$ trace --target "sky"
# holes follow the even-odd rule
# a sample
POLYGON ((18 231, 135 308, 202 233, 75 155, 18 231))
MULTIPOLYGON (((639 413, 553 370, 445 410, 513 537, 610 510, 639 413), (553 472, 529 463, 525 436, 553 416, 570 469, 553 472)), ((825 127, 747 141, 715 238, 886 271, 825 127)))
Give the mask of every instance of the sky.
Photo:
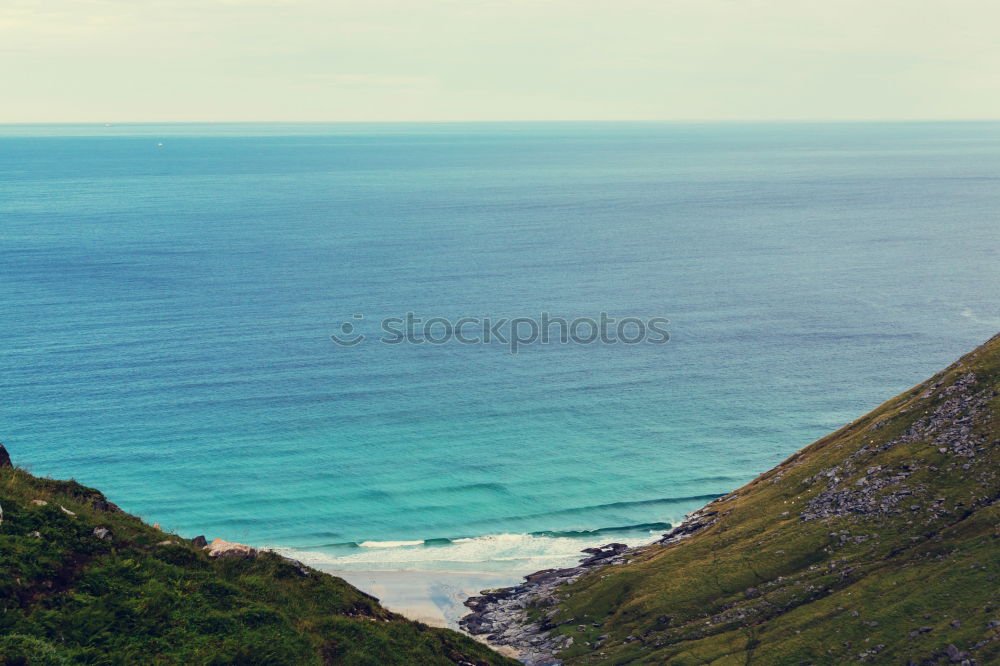
POLYGON ((1000 119, 1000 2, 993 0, 413 0, 0 0, 0 122, 360 121, 672 120, 700 121, 1000 119))

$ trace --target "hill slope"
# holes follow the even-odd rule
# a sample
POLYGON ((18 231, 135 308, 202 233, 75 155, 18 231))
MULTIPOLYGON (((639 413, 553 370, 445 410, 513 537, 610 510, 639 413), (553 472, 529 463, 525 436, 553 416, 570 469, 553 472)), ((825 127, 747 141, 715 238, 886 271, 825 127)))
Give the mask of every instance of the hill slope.
POLYGON ((340 580, 269 552, 256 553, 233 547, 226 556, 212 558, 204 547, 163 532, 118 509, 99 492, 76 483, 37 478, 10 465, 5 449, 0 448, 0 664, 65 664, 371 664, 505 665, 514 663, 464 635, 411 622, 382 608, 376 600, 340 580))
POLYGON ((496 591, 468 602, 478 612, 466 619, 466 626, 492 634, 491 641, 526 648, 537 663, 545 663, 553 652, 567 664, 687 664, 1000 663, 1000 354, 999 335, 937 375, 806 448, 742 488, 707 505, 656 544, 609 555, 594 567, 540 573, 518 588, 496 591))

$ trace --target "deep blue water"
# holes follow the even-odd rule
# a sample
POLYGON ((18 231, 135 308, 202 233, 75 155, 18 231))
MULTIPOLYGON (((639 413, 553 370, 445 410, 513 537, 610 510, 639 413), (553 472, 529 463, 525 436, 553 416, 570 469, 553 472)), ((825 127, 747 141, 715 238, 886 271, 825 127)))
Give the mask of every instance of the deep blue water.
POLYGON ((568 558, 587 542, 646 538, 713 496, 735 488, 807 444, 931 374, 1000 329, 1000 124, 668 125, 649 124, 0 126, 0 440, 32 471, 98 486, 123 507, 188 536, 199 534, 296 549, 345 567, 534 568, 568 558), (543 311, 559 316, 668 317, 669 344, 527 345, 514 356, 505 345, 385 345, 376 341, 383 316, 537 316, 543 311), (370 338, 355 347, 338 347, 329 338, 347 320, 370 338), (377 545, 451 538, 438 547, 377 545), (559 535, 605 529, 571 539, 559 535))

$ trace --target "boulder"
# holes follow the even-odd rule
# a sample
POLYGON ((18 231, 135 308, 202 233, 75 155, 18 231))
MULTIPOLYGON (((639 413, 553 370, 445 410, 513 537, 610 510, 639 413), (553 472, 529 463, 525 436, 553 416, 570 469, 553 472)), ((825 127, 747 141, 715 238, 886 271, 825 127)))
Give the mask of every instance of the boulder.
POLYGON ((968 657, 968 653, 960 650, 953 644, 949 644, 946 649, 945 652, 947 656, 952 663, 960 663, 968 657))
POLYGON ((0 443, 0 468, 12 467, 13 466, 9 455, 5 447, 0 443))
POLYGON ((191 539, 191 543, 194 547, 199 548, 205 548, 208 544, 206 537, 202 534, 191 539))
POLYGON ((255 558, 258 552, 252 547, 242 544, 226 541, 220 538, 216 538, 212 543, 205 547, 208 552, 208 556, 214 558, 255 558))
POLYGON ((94 498, 91 503, 92 507, 96 510, 100 511, 118 513, 122 512, 118 506, 102 498, 94 498))
POLYGON ((39 499, 35 499, 31 501, 33 505, 40 506, 46 506, 48 503, 44 500, 39 499))
POLYGON ((93 530, 93 534, 96 538, 104 540, 112 540, 113 536, 111 531, 109 528, 102 526, 98 526, 93 530))

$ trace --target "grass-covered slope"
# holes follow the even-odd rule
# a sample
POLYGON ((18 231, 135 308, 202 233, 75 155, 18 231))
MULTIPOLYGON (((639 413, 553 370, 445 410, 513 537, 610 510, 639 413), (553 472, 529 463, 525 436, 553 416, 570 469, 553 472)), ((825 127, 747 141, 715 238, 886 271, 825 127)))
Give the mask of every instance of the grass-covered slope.
POLYGON ((632 553, 629 562, 598 569, 556 592, 557 604, 528 610, 528 617, 574 639, 559 656, 568 664, 837 664, 861 662, 895 664, 1000 663, 1000 335, 934 377, 799 452, 768 473, 700 510, 686 528, 695 532, 683 540, 651 546, 632 553))
POLYGON ((206 551, 177 536, 163 532, 116 508, 99 492, 76 483, 37 478, 16 467, 0 467, 0 663, 7 664, 343 664, 514 664, 462 634, 409 621, 382 608, 376 600, 342 581, 263 551, 254 558, 209 558, 206 551))

